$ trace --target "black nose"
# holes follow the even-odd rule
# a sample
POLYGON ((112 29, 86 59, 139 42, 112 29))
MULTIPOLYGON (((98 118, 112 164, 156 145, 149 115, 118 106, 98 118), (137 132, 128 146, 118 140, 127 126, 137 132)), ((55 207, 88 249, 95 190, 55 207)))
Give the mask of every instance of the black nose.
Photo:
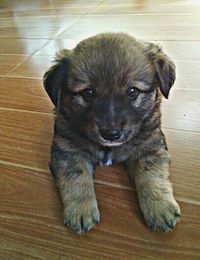
POLYGON ((103 129, 99 131, 101 132, 100 133, 102 137, 106 140, 113 141, 119 139, 121 135, 121 132, 118 130, 112 129, 114 130, 105 129, 105 130, 103 129))

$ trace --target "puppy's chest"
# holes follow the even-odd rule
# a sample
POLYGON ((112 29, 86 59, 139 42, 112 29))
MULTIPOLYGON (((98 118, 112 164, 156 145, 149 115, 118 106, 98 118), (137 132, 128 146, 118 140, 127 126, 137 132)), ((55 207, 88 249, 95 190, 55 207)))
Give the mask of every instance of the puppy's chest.
POLYGON ((113 164, 114 162, 113 154, 111 150, 110 149, 106 149, 104 150, 98 151, 96 154, 96 164, 102 166, 109 166, 113 164))
POLYGON ((126 160, 129 156, 129 153, 127 152, 125 152, 120 149, 114 150, 110 148, 104 148, 95 152, 95 163, 96 165, 105 166, 109 166, 116 163, 126 160))

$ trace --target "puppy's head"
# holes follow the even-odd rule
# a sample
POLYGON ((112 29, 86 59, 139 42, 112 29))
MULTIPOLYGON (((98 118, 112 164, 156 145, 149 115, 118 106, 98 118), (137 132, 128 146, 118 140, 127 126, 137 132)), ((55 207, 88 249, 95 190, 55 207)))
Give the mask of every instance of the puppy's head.
POLYGON ((127 35, 123 34, 101 34, 80 42, 72 51, 64 50, 59 53, 55 65, 44 75, 44 86, 52 101, 59 112, 63 114, 73 127, 79 132, 85 135, 92 141, 104 146, 117 146, 126 142, 137 135, 144 122, 148 120, 150 121, 156 107, 158 108, 160 100, 159 95, 160 91, 167 99, 171 87, 175 79, 175 67, 171 60, 165 55, 159 47, 153 44, 142 43, 127 35))

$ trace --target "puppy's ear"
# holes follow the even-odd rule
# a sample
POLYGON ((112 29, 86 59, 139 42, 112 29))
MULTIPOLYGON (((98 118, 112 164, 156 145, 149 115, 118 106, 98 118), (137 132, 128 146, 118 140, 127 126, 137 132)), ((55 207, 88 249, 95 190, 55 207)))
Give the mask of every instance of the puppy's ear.
POLYGON ((147 47, 147 52, 150 59, 155 67, 156 71, 156 75, 160 89, 165 98, 168 98, 170 90, 173 85, 175 81, 176 75, 175 70, 175 66, 171 59, 165 54, 159 46, 150 43, 147 47))
POLYGON ((61 93, 63 85, 68 83, 67 82, 69 65, 69 59, 70 53, 71 51, 65 49, 61 51, 56 55, 56 59, 54 61, 55 64, 46 72, 43 78, 43 82, 45 89, 54 105, 57 106, 59 97, 61 93))

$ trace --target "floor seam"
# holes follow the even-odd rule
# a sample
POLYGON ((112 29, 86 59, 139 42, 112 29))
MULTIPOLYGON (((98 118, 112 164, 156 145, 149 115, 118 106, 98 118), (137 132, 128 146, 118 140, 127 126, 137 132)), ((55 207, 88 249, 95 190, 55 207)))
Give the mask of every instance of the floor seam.
POLYGON ((16 69, 26 62, 29 58, 30 56, 29 55, 25 55, 26 57, 23 61, 18 64, 13 68, 7 72, 4 76, 4 79, 6 77, 16 69))
MULTIPOLYGON (((79 16, 81 17, 77 18, 77 20, 69 26, 67 27, 61 32, 54 36, 54 39, 60 39, 58 37, 66 30, 67 30, 73 26, 74 26, 75 23, 79 21, 85 16, 90 14, 90 11, 87 11, 85 12, 81 15, 79 16)), ((104 1, 101 1, 96 5, 92 8, 89 10, 92 10, 98 6, 103 2, 106 0, 102 0, 104 1)))

